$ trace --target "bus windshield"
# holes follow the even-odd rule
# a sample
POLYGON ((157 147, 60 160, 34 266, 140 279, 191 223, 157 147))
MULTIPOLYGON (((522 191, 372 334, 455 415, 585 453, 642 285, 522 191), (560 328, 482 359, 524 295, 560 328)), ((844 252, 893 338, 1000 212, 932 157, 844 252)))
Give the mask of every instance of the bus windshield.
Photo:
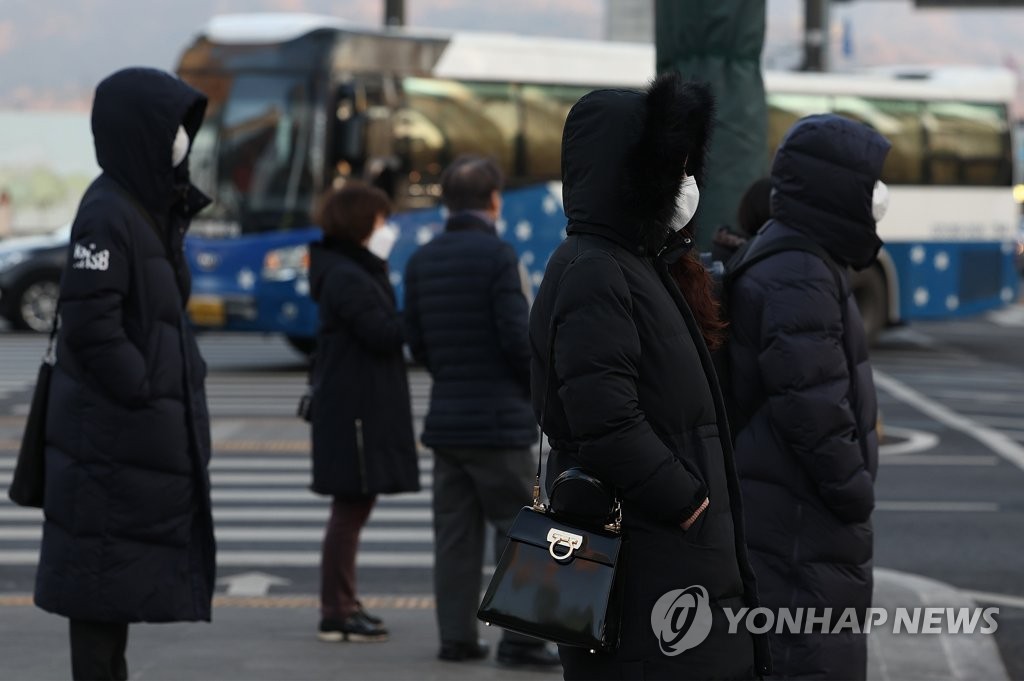
POLYGON ((298 73, 241 73, 231 77, 223 76, 218 87, 209 88, 211 77, 204 77, 211 99, 207 117, 193 145, 191 166, 195 183, 214 200, 202 216, 204 220, 237 224, 241 233, 264 232, 307 225, 315 186, 309 156, 313 118, 309 76, 298 73), (219 101, 215 93, 227 93, 219 101))

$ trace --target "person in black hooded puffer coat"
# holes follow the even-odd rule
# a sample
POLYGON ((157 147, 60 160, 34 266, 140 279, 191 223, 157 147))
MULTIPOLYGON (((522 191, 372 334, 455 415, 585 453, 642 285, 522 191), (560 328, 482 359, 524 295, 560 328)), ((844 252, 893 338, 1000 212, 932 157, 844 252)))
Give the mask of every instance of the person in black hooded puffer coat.
MULTIPOLYGON (((736 280, 730 292, 732 387, 740 412, 750 416, 735 440, 736 458, 747 514, 747 537, 763 605, 772 608, 832 608, 834 626, 845 608, 855 608, 862 622, 872 596, 872 535, 873 485, 878 463, 877 404, 863 326, 844 267, 863 269, 873 262, 882 244, 877 236, 873 196, 890 143, 865 125, 832 115, 803 118, 790 130, 778 150, 772 168, 771 220, 756 235, 757 249, 794 235, 818 244, 841 268, 842 290, 826 262, 812 253, 792 250, 776 253, 753 265, 736 280)), ((861 679, 866 675, 866 635, 843 633, 774 634, 771 638, 774 671, 781 678, 861 679)))
POLYGON ((85 192, 72 227, 68 264, 62 276, 56 358, 51 381, 46 434, 45 523, 34 594, 37 607, 70 618, 73 676, 77 679, 126 678, 125 650, 128 622, 210 621, 215 553, 207 466, 210 458, 209 421, 204 390, 205 368, 184 310, 191 282, 183 254, 183 238, 191 217, 209 202, 189 181, 186 153, 202 121, 207 98, 172 75, 152 69, 134 68, 116 72, 98 85, 92 111, 92 126, 98 163, 103 172, 85 192))
POLYGON ((668 268, 691 245, 689 217, 677 210, 677 196, 692 196, 688 175, 702 182, 705 151, 712 123, 711 89, 671 74, 660 77, 647 92, 599 89, 582 97, 567 115, 562 144, 563 197, 568 237, 551 257, 530 318, 532 393, 535 412, 551 442, 547 482, 571 467, 582 467, 613 487, 621 497, 625 540, 620 563, 623 611, 617 650, 596 653, 564 646, 559 648, 566 679, 750 679, 769 670, 765 641, 741 628, 731 635, 724 608, 757 607, 756 584, 746 555, 740 498, 721 393, 700 324, 668 268), (694 587, 663 616, 654 617, 655 606, 665 594, 694 587))

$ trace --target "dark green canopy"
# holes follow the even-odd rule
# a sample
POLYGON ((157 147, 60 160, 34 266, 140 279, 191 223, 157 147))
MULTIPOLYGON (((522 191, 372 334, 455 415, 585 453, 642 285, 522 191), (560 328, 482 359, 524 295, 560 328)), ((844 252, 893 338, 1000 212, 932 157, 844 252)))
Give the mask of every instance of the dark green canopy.
POLYGON ((698 243, 704 251, 708 248, 712 234, 720 224, 735 224, 736 207, 741 196, 750 183, 767 173, 766 140, 767 114, 761 67, 761 55, 765 33, 765 0, 656 0, 656 64, 658 72, 676 68, 684 77, 710 82, 716 98, 717 122, 712 143, 706 183, 700 200, 698 243))

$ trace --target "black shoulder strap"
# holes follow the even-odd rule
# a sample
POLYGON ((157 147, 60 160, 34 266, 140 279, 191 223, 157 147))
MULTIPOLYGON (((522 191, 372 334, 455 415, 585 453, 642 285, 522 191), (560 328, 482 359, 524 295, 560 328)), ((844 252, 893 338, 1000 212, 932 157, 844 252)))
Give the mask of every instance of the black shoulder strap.
POLYGON ((846 294, 843 278, 838 267, 830 255, 821 246, 809 239, 796 236, 786 236, 766 242, 761 237, 756 237, 749 241, 731 258, 726 266, 725 284, 730 285, 748 269, 759 262, 779 253, 789 251, 801 251, 813 254, 823 261, 833 274, 837 287, 837 293, 841 300, 845 300, 846 294))

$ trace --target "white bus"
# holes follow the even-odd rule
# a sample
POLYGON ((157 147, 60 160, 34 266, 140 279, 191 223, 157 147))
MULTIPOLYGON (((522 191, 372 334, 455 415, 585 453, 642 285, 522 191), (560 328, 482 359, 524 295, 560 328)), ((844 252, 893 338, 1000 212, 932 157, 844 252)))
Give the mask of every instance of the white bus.
MULTIPOLYGON (((509 179, 500 231, 517 249, 536 286, 549 256, 564 235, 560 185, 560 137, 568 109, 582 94, 599 87, 642 87, 655 75, 652 46, 492 34, 355 27, 331 17, 295 14, 217 16, 196 36, 180 58, 179 75, 210 96, 210 106, 192 155, 194 180, 215 199, 186 243, 194 276, 193 321, 202 326, 286 334, 301 347, 315 334, 316 316, 305 277, 306 243, 318 237, 309 217, 314 198, 334 181, 355 176, 382 186, 394 199, 401 236, 391 256, 392 278, 401 295, 401 273, 410 254, 444 224, 438 200, 441 169, 462 152, 495 157, 509 179)), ((856 278, 858 296, 870 333, 892 323, 971 314, 1001 306, 1017 297, 1014 257, 1017 218, 1012 193, 1012 144, 1008 110, 1016 85, 1010 73, 998 70, 902 70, 862 75, 767 73, 769 146, 773 149, 789 126, 803 115, 831 111, 871 124, 894 143, 883 174, 892 191, 891 207, 879 229, 887 245, 878 266, 856 278)))

